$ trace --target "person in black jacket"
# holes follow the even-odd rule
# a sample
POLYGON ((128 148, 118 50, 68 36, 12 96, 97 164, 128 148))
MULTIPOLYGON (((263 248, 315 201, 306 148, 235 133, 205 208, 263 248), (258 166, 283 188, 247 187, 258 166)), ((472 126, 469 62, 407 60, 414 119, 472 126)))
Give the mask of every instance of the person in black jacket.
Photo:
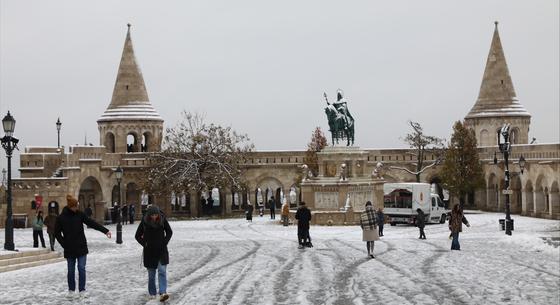
POLYGON ((416 224, 419 229, 420 233, 419 239, 426 239, 426 237, 424 232, 425 222, 425 214, 419 207, 417 210, 418 215, 416 219, 416 224))
POLYGON ((155 273, 157 268, 159 286, 160 302, 166 301, 169 297, 166 291, 167 287, 166 267, 169 263, 169 255, 167 247, 173 233, 167 220, 162 211, 155 205, 151 205, 147 210, 138 227, 136 232, 135 237, 139 244, 143 246, 143 261, 144 265, 148 270, 148 291, 151 299, 156 297, 155 273))
POLYGON ((249 201, 247 204, 247 205, 245 213, 246 213, 246 220, 250 222, 252 222, 252 216, 254 208, 253 207, 249 201))
POLYGON ((312 247, 311 240, 309 232, 310 222, 312 217, 309 209, 305 206, 305 202, 301 201, 299 209, 298 207, 295 217, 298 221, 298 240, 300 249, 306 246, 308 247, 312 247))
POLYGON ((78 201, 71 195, 67 195, 67 205, 63 209, 60 215, 57 217, 55 227, 55 238, 64 249, 64 256, 67 260, 68 271, 67 275, 68 287, 70 296, 75 290, 75 266, 77 261, 78 265, 79 281, 79 293, 85 292, 86 278, 86 259, 88 252, 87 241, 84 232, 83 224, 85 224, 94 229, 106 234, 108 238, 111 238, 111 232, 106 228, 85 215, 84 213, 78 210, 78 201))
POLYGON ((271 219, 275 219, 275 201, 273 195, 269 200, 268 202, 270 210, 270 213, 271 219))

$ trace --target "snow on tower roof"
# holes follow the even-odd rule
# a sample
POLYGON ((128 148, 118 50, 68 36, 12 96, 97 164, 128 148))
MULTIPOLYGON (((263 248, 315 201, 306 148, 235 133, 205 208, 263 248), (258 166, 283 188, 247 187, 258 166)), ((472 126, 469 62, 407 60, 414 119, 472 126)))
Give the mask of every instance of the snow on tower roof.
POLYGON ((130 29, 131 25, 127 24, 128 28, 124 46, 115 84, 111 102, 104 114, 98 120, 98 122, 128 120, 147 120, 164 121, 150 103, 141 71, 136 60, 131 39, 130 29))
POLYGON ((515 116, 525 116, 530 117, 531 115, 517 99, 514 87, 510 75, 502 46, 498 30, 498 23, 496 20, 495 28, 479 93, 478 99, 466 118, 485 117, 494 116, 492 117, 515 116))

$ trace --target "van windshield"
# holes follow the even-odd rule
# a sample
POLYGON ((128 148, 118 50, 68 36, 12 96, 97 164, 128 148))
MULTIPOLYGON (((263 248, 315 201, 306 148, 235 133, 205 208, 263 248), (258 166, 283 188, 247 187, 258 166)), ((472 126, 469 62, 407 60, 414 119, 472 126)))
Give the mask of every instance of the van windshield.
POLYGON ((384 196, 384 208, 405 208, 412 209, 412 193, 406 190, 402 189, 397 189, 399 190, 395 190, 389 194, 384 196))

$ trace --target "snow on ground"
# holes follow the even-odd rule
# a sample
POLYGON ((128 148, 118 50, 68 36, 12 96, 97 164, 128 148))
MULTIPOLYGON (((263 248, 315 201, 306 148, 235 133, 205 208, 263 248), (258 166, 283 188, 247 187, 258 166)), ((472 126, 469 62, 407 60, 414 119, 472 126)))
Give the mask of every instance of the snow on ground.
MULTIPOLYGON (((556 221, 515 216, 515 230, 510 237, 498 229, 498 220, 503 214, 484 213, 467 215, 472 228, 465 228, 460 237, 462 251, 450 251, 447 224, 427 225, 426 230, 427 240, 418 240, 418 228, 407 226, 385 226, 385 235, 375 246, 376 259, 368 259, 360 227, 331 227, 311 226, 314 248, 297 250, 296 226, 283 227, 265 217, 256 217, 251 224, 242 219, 170 222, 174 235, 169 245, 170 261, 168 276, 170 299, 167 304, 560 304, 560 249, 545 243, 541 237, 559 236, 560 222, 556 221)), ((134 239, 136 224, 123 226, 124 245, 115 244, 115 226, 108 226, 113 233, 113 240, 92 229, 86 230, 90 252, 87 259, 87 286, 90 296, 86 300, 70 301, 64 297, 67 287, 65 262, 14 271, 0 274, 0 304, 147 304, 147 273, 142 264, 141 248, 134 239)), ((29 247, 32 243, 31 229, 15 229, 16 247, 29 247)), ((5 235, 0 229, 0 239, 5 235)))

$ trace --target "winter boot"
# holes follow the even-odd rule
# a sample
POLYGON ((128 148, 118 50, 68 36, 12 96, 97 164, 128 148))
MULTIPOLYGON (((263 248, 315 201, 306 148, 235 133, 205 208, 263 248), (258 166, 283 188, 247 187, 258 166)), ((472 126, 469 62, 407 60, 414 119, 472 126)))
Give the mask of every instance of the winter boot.
POLYGON ((169 299, 169 295, 165 293, 164 293, 160 295, 160 302, 164 302, 169 299))

